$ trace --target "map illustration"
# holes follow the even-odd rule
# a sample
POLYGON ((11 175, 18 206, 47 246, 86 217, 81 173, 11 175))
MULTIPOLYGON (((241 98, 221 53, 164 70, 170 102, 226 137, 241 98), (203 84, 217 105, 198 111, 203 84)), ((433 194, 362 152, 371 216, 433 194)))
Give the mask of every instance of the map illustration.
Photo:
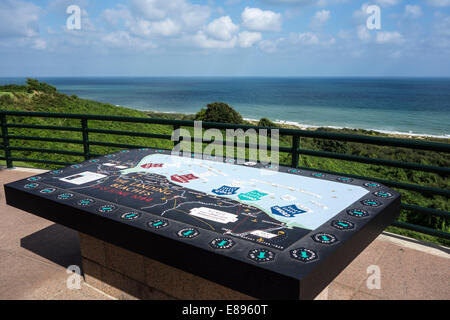
POLYGON ((164 153, 145 154, 141 152, 125 151, 99 159, 95 159, 73 167, 70 172, 54 173, 54 177, 46 182, 51 185, 115 203, 163 217, 184 222, 194 226, 265 245, 280 250, 284 249, 324 223, 368 193, 367 189, 349 184, 303 176, 295 174, 295 170, 291 173, 280 172, 256 167, 254 163, 239 165, 223 162, 176 156, 164 153))

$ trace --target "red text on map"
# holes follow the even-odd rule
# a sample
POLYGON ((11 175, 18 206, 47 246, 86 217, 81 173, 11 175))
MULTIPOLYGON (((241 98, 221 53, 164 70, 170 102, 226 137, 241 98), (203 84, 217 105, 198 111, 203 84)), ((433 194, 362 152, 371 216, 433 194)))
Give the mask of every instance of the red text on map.
POLYGON ((140 166, 145 169, 152 168, 159 168, 163 167, 163 164, 161 163, 146 163, 148 164, 144 164, 140 166))
POLYGON ((191 180, 200 179, 192 174, 187 174, 185 175, 173 175, 171 176, 171 180, 176 182, 183 183, 187 183, 191 180))

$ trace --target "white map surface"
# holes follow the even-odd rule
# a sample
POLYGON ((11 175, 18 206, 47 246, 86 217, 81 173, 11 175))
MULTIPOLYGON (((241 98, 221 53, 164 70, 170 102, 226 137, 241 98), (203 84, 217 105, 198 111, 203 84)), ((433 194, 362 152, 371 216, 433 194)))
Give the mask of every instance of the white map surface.
POLYGON ((213 191, 224 186, 239 188, 234 194, 220 196, 259 208, 278 221, 286 223, 288 228, 296 226, 312 230, 317 228, 324 223, 368 193, 368 191, 362 187, 293 174, 226 163, 209 160, 205 160, 174 156, 163 154, 153 154, 143 158, 136 167, 120 171, 124 174, 142 172, 153 173, 165 176, 172 183, 191 189, 203 192, 210 195, 219 196, 213 191), (272 213, 272 207, 284 207, 294 205, 306 212, 289 217, 272 213), (175 175, 182 176, 192 174, 199 178, 183 183, 171 180, 171 176, 175 175), (262 198, 258 200, 248 200, 240 195, 249 193, 253 196, 254 192, 262 198), (157 164, 151 167, 147 164, 157 164), (146 165, 144 169, 141 165, 146 165))

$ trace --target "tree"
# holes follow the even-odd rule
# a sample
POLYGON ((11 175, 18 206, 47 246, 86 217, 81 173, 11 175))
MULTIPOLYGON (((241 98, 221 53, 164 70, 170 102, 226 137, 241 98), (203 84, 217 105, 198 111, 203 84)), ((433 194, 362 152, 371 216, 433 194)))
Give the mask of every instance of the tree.
POLYGON ((48 84, 43 82, 39 82, 38 80, 29 78, 27 80, 28 92, 31 93, 34 91, 37 91, 47 93, 56 93, 57 91, 58 90, 54 87, 48 84))
POLYGON ((196 115, 195 120, 210 122, 228 123, 235 124, 241 124, 244 122, 242 117, 240 114, 227 104, 222 102, 213 102, 215 103, 208 104, 206 109, 202 108, 196 115))
POLYGON ((259 120, 258 125, 258 126, 265 127, 279 127, 276 124, 267 118, 263 118, 259 120))

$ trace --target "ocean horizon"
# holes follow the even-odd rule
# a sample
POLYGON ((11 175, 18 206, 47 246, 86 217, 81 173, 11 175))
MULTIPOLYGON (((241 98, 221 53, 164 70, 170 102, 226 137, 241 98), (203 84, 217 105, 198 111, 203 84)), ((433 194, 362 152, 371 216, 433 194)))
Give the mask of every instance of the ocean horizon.
MULTIPOLYGON (((450 78, 419 78, 319 77, 125 77, 35 77, 39 80, 46 82, 56 87, 60 92, 70 95, 74 94, 82 98, 145 111, 180 113, 189 114, 197 112, 209 103, 218 101, 227 103, 240 113, 245 119, 258 120, 264 117, 276 122, 308 127, 323 127, 373 130, 385 133, 429 136, 450 138, 450 78)), ((24 84, 27 78, 17 77, 0 78, 0 84, 24 84)))

